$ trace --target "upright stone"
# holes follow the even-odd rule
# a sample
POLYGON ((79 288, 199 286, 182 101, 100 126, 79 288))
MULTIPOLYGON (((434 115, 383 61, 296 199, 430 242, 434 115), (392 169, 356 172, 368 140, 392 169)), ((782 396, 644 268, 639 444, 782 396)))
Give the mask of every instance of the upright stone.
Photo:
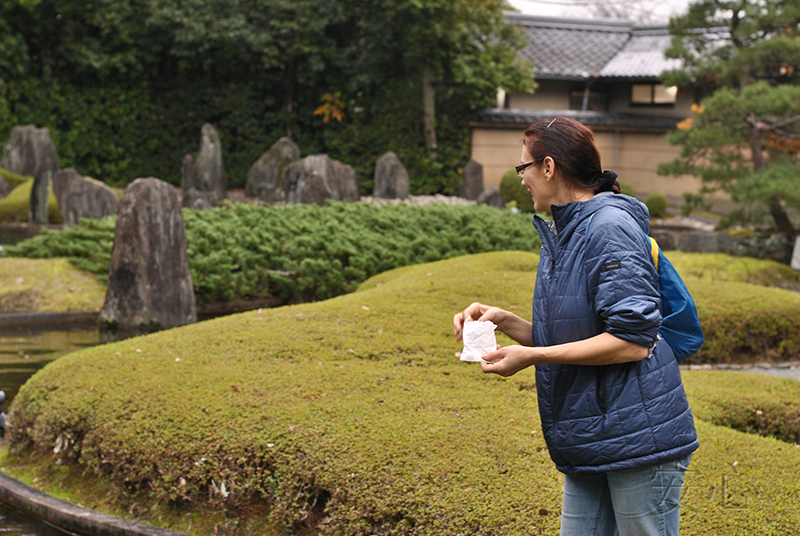
POLYGON ((12 129, 10 138, 4 149, 4 154, 0 167, 15 173, 34 177, 34 183, 31 191, 29 219, 30 223, 39 224, 48 224, 48 215, 47 206, 51 181, 55 172, 60 168, 57 152, 46 128, 37 129, 34 125, 17 126, 12 129))
POLYGON ((477 200, 484 191, 483 168, 481 164, 471 159, 463 169, 461 182, 459 192, 459 196, 470 200, 477 200))
POLYGON ((376 167, 374 177, 374 185, 373 196, 376 197, 390 199, 405 199, 409 197, 410 191, 410 183, 408 173, 395 153, 390 151, 381 156, 376 163, 376 167))
POLYGON ((357 183, 357 176, 353 167, 336 160, 332 160, 332 174, 328 181, 335 199, 353 202, 360 199, 357 183))
POLYGON ((121 198, 110 265, 108 288, 99 320, 101 327, 159 329, 188 324, 196 321, 196 306, 191 277, 187 260, 185 227, 181 211, 181 202, 177 190, 165 182, 154 178, 139 178, 126 188, 121 198))
POLYGON ((483 204, 502 209, 505 205, 505 201, 499 189, 495 188, 490 188, 481 192, 476 201, 479 204, 483 204))
POLYGON ((0 199, 2 199, 8 196, 12 189, 4 177, 0 176, 0 199))
POLYGON ((289 137, 282 137, 252 165, 247 175, 246 190, 246 195, 268 202, 281 202, 286 200, 285 171, 288 166, 300 159, 300 149, 289 137))
POLYGON ((313 204, 324 205, 328 199, 334 200, 334 194, 329 184, 329 179, 334 172, 332 160, 326 155, 311 155, 289 165, 285 170, 286 194, 286 200, 289 205, 304 204, 313 204))
POLYGON ((57 171, 53 180, 53 190, 66 225, 76 225, 80 218, 86 218, 99 219, 105 216, 116 214, 119 207, 119 201, 114 191, 104 183, 91 178, 85 178, 81 176, 73 168, 68 168, 57 171))
POLYGON ((181 165, 181 189, 185 191, 198 188, 197 169, 193 157, 188 153, 184 158, 181 165))
POLYGON ((195 162, 197 177, 197 189, 201 191, 214 192, 218 200, 222 200, 226 198, 227 179, 223 161, 222 148, 219 136, 215 128, 208 123, 203 125, 201 132, 201 142, 199 154, 195 162))

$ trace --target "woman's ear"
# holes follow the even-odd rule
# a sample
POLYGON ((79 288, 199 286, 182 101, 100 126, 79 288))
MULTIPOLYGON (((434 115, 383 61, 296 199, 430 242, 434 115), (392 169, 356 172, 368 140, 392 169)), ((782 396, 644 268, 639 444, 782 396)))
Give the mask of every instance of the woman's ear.
POLYGON ((551 156, 546 156, 542 163, 542 169, 544 174, 547 181, 550 181, 555 175, 555 163, 551 156))

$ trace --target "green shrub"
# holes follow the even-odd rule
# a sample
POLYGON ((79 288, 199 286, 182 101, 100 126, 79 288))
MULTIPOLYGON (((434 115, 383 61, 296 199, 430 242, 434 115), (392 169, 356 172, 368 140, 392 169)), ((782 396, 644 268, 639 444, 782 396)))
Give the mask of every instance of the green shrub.
POLYGON ((635 196, 635 190, 632 184, 626 181, 619 181, 621 193, 633 197, 635 196))
MULTIPOLYGON (((538 251, 540 241, 527 216, 482 206, 452 206, 437 204, 419 207, 402 204, 382 207, 361 203, 335 203, 325 207, 310 205, 263 207, 255 205, 229 204, 207 211, 184 210, 187 238, 187 254, 198 305, 246 299, 277 298, 284 302, 310 301, 324 299, 352 291, 367 278, 393 268, 481 252, 514 249, 538 251)), ((50 230, 8 249, 8 255, 33 258, 66 257, 106 282, 113 241, 115 218, 100 221, 84 220, 82 225, 59 231, 50 230)))
POLYGON ((683 193, 683 203, 681 207, 681 214, 684 216, 688 216, 695 210, 700 210, 707 211, 711 209, 712 203, 705 201, 702 195, 690 193, 683 193))
POLYGON ((12 190, 23 183, 34 178, 17 174, 0 167, 0 176, 2 176, 12 189, 12 190))
POLYGON ((534 205, 531 195, 526 188, 521 185, 521 180, 514 169, 508 171, 503 175, 500 186, 500 192, 507 203, 514 202, 519 210, 523 212, 530 213, 535 212, 534 205))
MULTIPOLYGON (((477 366, 460 362, 453 352, 462 349, 452 337, 452 314, 475 299, 527 314, 537 257, 529 252, 501 252, 403 268, 370 278, 357 292, 322 302, 245 313, 75 352, 48 365, 23 386, 12 405, 7 439, 16 455, 3 466, 17 468, 30 456, 46 460, 42 472, 58 468, 57 483, 74 476, 82 504, 91 499, 108 504, 109 494, 89 495, 93 486, 79 485, 100 480, 117 489, 114 513, 159 518, 165 503, 178 506, 171 529, 186 530, 186 513, 198 520, 191 533, 205 536, 215 533, 214 525, 233 518, 241 534, 267 534, 247 528, 257 519, 273 521, 278 528, 268 534, 402 534, 412 536, 468 534, 479 536, 558 533, 562 480, 549 458, 538 418, 534 370, 527 370, 507 379, 482 374, 477 366)), ((695 453, 684 490, 681 533, 687 536, 736 533, 793 534, 800 532, 796 477, 800 448, 712 424, 697 417, 700 449, 695 453)), ((726 377, 702 386, 692 384, 693 371, 685 371, 691 402, 701 414, 708 414, 696 394, 725 387, 726 377)), ((769 378, 746 387, 765 401, 770 395, 769 378)))
POLYGON ((645 203, 649 211, 652 218, 660 218, 666 216, 667 203, 667 199, 665 195, 660 193, 653 193, 646 196, 645 203))
MULTIPOLYGON (((30 196, 33 184, 33 178, 28 178, 12 190, 7 197, 0 199, 0 222, 27 222, 29 219, 30 205, 30 196)), ((48 218, 50 223, 63 223, 64 219, 60 211, 51 185, 48 203, 48 218)))

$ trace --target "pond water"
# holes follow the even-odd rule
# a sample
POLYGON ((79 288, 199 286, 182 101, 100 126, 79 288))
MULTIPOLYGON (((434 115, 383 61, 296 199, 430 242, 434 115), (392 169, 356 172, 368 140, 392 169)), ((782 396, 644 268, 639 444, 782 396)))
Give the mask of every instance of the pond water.
MULTIPOLYGON (((50 362, 67 353, 100 343, 100 335, 96 326, 60 328, 58 330, 0 327, 0 389, 6 393, 6 400, 1 409, 7 413, 10 404, 22 385, 36 372, 50 362)), ((45 523, 27 516, 0 503, 0 534, 12 536, 63 536, 73 534, 53 527, 45 523)))
POLYGON ((78 536, 71 532, 64 531, 29 517, 13 509, 6 507, 0 503, 0 532, 5 536, 78 536))
POLYGON ((22 385, 36 372, 50 362, 67 353, 83 348, 100 344, 99 329, 95 326, 80 326, 76 327, 61 327, 57 329, 44 329, 24 327, 0 327, 0 389, 6 393, 6 402, 1 406, 5 412, 22 385))

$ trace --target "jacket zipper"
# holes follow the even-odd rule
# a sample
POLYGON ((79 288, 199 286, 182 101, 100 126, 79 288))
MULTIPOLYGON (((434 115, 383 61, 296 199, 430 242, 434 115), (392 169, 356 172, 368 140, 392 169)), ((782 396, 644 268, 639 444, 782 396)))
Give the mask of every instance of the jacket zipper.
POLYGON ((596 401, 599 408, 604 415, 606 414, 606 407, 605 384, 604 380, 605 376, 605 367, 601 366, 597 368, 596 373, 596 401))

